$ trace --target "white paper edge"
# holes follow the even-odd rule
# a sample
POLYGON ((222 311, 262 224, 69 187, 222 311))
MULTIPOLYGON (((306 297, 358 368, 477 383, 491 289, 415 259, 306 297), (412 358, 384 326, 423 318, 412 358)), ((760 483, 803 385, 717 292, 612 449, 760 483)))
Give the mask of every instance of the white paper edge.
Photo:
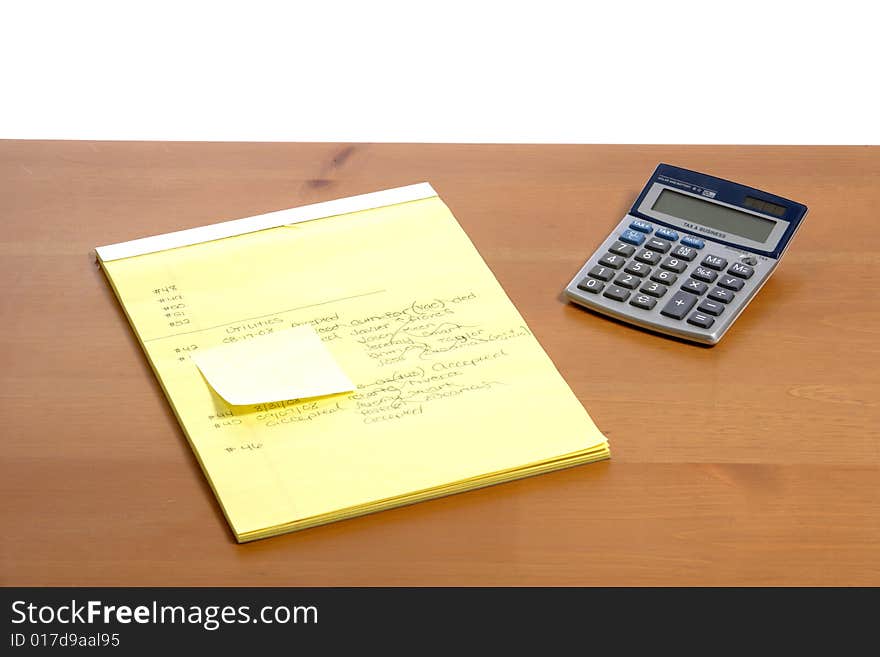
POLYGON ((105 262, 236 236, 247 233, 292 224, 433 197, 438 195, 428 182, 416 184, 292 208, 155 236, 148 237, 96 248, 97 256, 105 262))

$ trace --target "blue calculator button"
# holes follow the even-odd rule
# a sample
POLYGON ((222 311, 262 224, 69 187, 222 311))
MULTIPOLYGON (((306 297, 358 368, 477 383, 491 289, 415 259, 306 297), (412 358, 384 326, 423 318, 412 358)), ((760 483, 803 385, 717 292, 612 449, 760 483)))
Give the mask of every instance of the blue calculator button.
POLYGON ((633 230, 648 234, 652 232, 653 227, 649 223, 642 221, 638 220, 634 220, 629 227, 633 230))
POLYGON ((690 246, 697 249, 702 249, 705 245, 704 241, 687 235, 681 238, 681 243, 685 245, 690 246))
POLYGON ((664 228, 658 228, 656 232, 657 236, 667 240, 674 241, 678 241, 679 237, 678 233, 670 229, 664 228))
POLYGON ((626 230, 620 235, 619 239, 624 242, 637 246, 643 243, 645 239, 645 235, 643 233, 635 231, 630 229, 631 230, 626 230))

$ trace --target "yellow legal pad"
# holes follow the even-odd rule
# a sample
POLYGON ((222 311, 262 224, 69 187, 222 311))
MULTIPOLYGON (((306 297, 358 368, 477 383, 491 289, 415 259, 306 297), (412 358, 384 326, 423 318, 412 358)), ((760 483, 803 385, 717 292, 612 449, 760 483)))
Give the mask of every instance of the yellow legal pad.
POLYGON ((131 323, 239 542, 248 541, 609 457, 608 443, 554 366, 451 213, 429 184, 424 183, 97 248, 98 258, 131 323))

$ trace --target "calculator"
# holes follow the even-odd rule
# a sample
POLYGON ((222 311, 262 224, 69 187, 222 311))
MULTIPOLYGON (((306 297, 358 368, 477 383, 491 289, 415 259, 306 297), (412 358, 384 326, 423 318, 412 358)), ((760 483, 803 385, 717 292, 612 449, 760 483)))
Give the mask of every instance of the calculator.
POLYGON ((629 212, 612 231, 564 290, 568 299, 587 308, 649 330, 708 345, 717 344, 773 272, 807 212, 805 205, 741 184, 666 164, 659 164, 629 212))

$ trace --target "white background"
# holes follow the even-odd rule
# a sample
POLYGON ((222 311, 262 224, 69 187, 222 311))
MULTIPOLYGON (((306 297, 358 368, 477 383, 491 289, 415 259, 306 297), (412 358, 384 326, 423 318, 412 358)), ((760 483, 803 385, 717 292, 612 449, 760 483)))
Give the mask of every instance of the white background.
POLYGON ((602 3, 537 0, 530 2, 389 2, 378 0, 355 2, 111 2, 22 0, 0 4, 2 83, 0 87, 0 138, 350 141, 880 144, 878 85, 880 59, 877 2, 831 2, 717 2, 608 0, 602 3))

